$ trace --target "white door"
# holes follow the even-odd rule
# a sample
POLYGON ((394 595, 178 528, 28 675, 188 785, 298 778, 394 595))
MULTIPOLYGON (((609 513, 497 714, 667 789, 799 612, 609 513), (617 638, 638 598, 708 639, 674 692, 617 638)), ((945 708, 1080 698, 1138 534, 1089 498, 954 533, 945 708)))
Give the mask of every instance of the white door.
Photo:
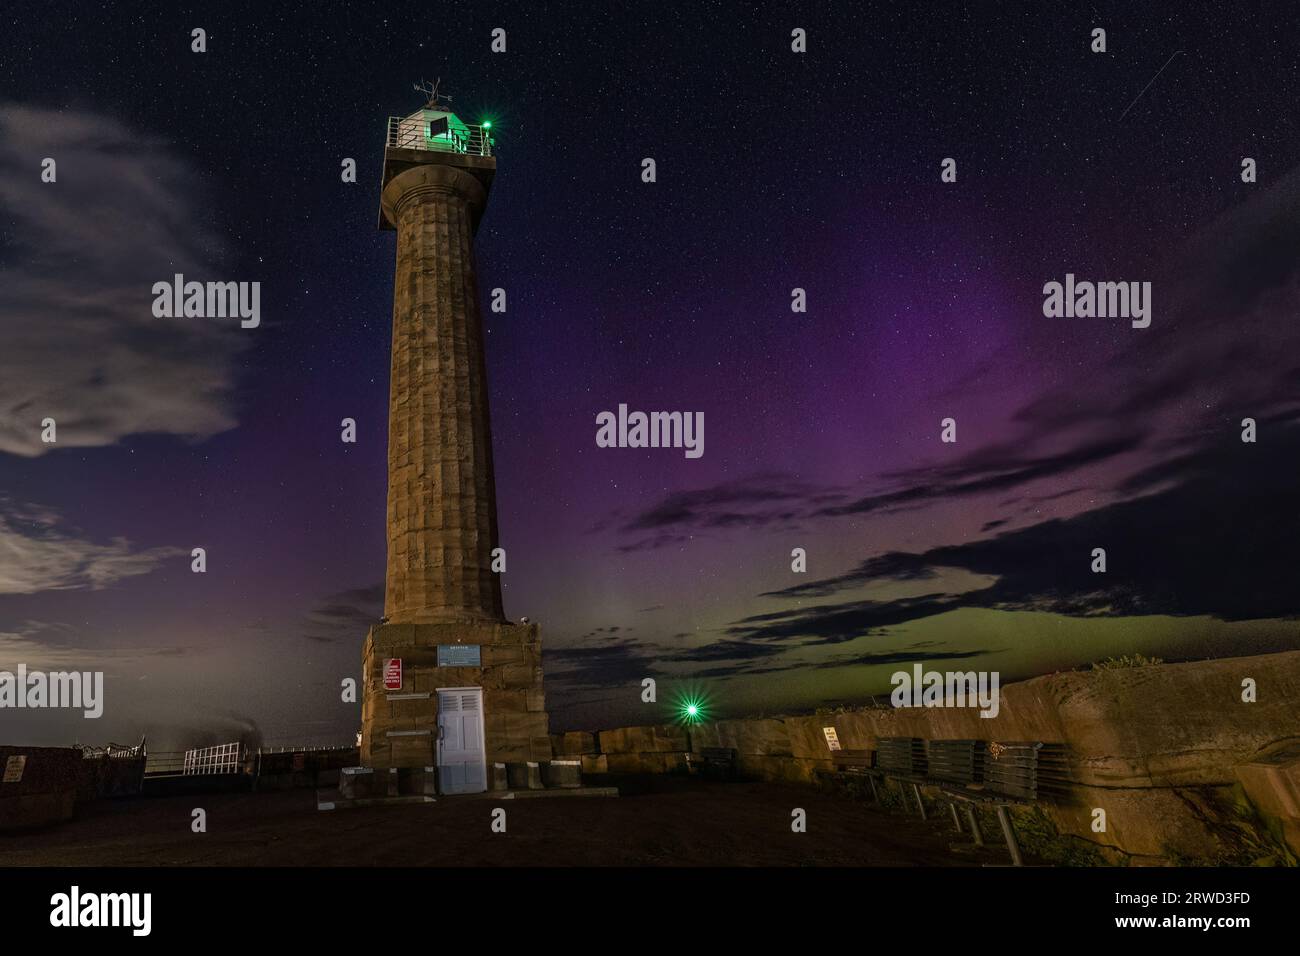
POLYGON ((439 790, 443 794, 477 793, 486 791, 486 764, 484 742, 481 688, 452 688, 438 690, 438 738, 437 755, 439 790))

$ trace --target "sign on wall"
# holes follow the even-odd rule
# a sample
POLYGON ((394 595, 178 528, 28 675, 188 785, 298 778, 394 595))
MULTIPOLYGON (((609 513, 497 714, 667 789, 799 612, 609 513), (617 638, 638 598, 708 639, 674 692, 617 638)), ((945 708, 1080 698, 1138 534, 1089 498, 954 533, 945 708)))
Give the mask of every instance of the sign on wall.
POLYGON ((837 751, 842 749, 838 738, 836 729, 833 727, 824 727, 823 732, 825 736, 829 750, 833 751, 837 751))
POLYGON ((27 755, 12 755, 7 759, 4 770, 2 783, 16 783, 21 782, 25 767, 27 755))
POLYGON ((384 685, 387 690, 400 690, 403 684, 402 669, 402 660, 399 658, 385 659, 384 672, 384 685))
POLYGON ((479 645, 438 645, 437 652, 437 666, 460 667, 481 667, 481 653, 479 645))

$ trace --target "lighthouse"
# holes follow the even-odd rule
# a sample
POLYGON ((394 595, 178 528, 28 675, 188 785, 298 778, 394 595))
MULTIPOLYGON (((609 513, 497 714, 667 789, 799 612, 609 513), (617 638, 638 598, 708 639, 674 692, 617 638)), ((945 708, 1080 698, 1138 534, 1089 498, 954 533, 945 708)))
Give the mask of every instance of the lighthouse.
POLYGON ((497 167, 490 123, 466 124, 433 90, 425 107, 407 116, 389 118, 381 184, 379 228, 396 233, 387 463, 387 549, 384 618, 370 629, 363 646, 361 764, 393 784, 376 782, 381 792, 470 793, 491 788, 495 765, 550 760, 551 750, 544 699, 539 624, 510 622, 504 617, 500 581, 501 560, 482 324, 473 241, 487 205, 497 167))

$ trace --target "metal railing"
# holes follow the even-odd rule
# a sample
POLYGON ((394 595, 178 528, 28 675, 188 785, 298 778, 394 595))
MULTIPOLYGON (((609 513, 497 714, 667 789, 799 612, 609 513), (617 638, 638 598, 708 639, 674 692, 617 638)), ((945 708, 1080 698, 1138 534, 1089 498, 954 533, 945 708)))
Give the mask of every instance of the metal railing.
POLYGON ((452 127, 430 137, 428 122, 416 117, 393 117, 388 120, 387 144, 388 148, 400 148, 448 152, 469 155, 492 156, 492 142, 489 130, 482 126, 470 125, 463 128, 452 127))
POLYGON ((186 751, 182 771, 183 775, 206 774, 233 773, 241 772, 243 764, 243 747, 239 741, 213 747, 199 748, 186 751))
POLYGON ((329 745, 302 744, 297 746, 273 746, 253 748, 231 743, 223 746, 170 752, 161 751, 148 753, 144 773, 148 777, 227 773, 251 773, 256 776, 260 772, 264 758, 276 766, 301 762, 306 766, 328 763, 357 752, 357 744, 329 745))

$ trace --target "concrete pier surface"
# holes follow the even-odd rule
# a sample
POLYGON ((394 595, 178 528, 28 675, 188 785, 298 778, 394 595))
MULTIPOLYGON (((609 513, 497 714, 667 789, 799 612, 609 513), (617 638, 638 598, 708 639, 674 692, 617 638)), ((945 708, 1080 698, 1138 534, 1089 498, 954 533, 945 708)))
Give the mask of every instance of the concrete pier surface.
POLYGON ((314 790, 204 795, 209 832, 195 835, 189 828, 195 796, 97 803, 76 819, 55 828, 8 834, 0 847, 0 866, 569 866, 969 866, 1005 862, 1005 851, 993 845, 980 853, 951 851, 949 844, 959 838, 945 828, 796 785, 761 783, 721 783, 664 775, 613 775, 593 782, 617 784, 618 799, 537 799, 496 801, 491 794, 437 799, 437 803, 354 808, 344 812, 318 812, 314 790), (808 832, 791 832, 792 809, 807 811, 808 832), (492 810, 506 808, 507 832, 491 832, 492 810))

